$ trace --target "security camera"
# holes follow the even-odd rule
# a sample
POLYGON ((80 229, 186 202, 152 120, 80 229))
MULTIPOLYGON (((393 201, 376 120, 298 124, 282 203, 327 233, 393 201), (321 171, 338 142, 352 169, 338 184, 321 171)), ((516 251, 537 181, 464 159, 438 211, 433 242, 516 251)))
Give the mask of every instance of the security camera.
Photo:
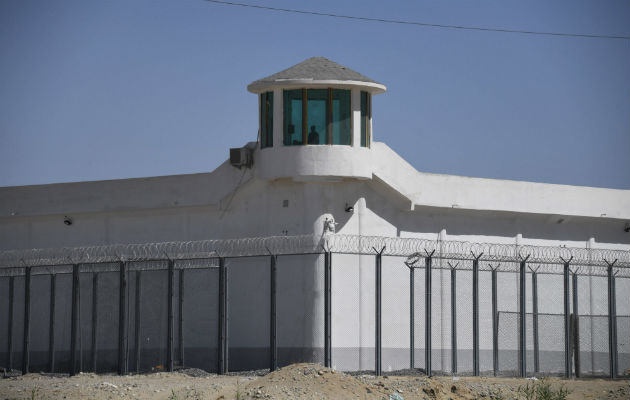
POLYGON ((624 232, 628 233, 629 231, 630 233, 630 222, 626 222, 624 229, 624 232))
POLYGON ((347 202, 346 204, 345 208, 345 212, 346 212, 350 213, 354 211, 354 207, 353 206, 348 204, 347 202))
POLYGON ((67 226, 69 226, 73 224, 73 222, 71 218, 67 216, 64 216, 64 218, 63 223, 67 226))

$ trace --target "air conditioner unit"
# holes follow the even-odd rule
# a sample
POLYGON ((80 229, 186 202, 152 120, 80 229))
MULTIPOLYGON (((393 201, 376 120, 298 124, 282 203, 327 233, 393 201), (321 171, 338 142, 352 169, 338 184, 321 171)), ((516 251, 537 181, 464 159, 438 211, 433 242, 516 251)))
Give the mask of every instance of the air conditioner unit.
POLYGON ((246 147, 239 148, 230 148, 230 161, 231 165, 238 168, 244 167, 251 168, 253 161, 252 150, 246 147))

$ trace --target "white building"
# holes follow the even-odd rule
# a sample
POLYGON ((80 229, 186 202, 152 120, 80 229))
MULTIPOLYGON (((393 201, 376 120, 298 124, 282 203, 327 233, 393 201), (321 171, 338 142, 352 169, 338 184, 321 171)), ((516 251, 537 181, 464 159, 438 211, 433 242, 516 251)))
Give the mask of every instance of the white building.
MULTIPOLYGON (((323 235, 326 219, 335 218, 337 234, 414 238, 522 245, 630 250, 630 191, 443 175, 419 172, 384 143, 373 141, 371 97, 385 92, 385 86, 328 59, 315 57, 249 85, 248 90, 259 97, 260 135, 239 153, 243 165, 236 167, 227 161, 210 173, 130 179, 11 187, 0 188, 0 250, 72 247, 117 244, 313 234, 323 235)), ((333 274, 333 350, 335 367, 346 369, 370 369, 374 361, 374 261, 372 256, 339 255, 335 255, 334 266, 347 265, 333 274)), ((309 265, 296 261, 310 277, 292 282, 308 292, 306 303, 283 306, 286 313, 302 314, 301 326, 278 326, 279 341, 298 342, 293 347, 321 348, 321 310, 321 287, 313 283, 321 273, 321 256, 313 256, 309 265)), ((402 266, 401 259, 384 260, 383 292, 398 292, 383 323, 383 346, 392 352, 383 359, 383 370, 404 367, 399 360, 407 356, 409 343, 409 281, 395 281, 386 264, 402 266)), ((450 314, 448 270, 443 269, 434 278, 433 308, 450 314)), ((265 347, 251 332, 233 332, 231 345, 243 349, 265 347)), ((442 320, 432 332, 435 348, 451 348, 450 325, 442 320)), ((506 302, 515 302, 516 279, 500 282, 500 291, 506 302)), ((562 313, 562 304, 546 304, 540 312, 562 313)), ((586 310, 595 303, 587 300, 579 312, 601 314, 601 310, 586 310)), ((628 301, 616 309, 618 315, 630 315, 628 301)), ((617 296, 628 296, 629 285, 619 283, 617 296)), ((492 338, 481 337, 481 351, 492 347, 492 338)), ((470 315, 462 308, 461 325, 470 324, 470 315)), ((234 319, 241 306, 235 303, 229 312, 234 319)), ((470 341, 463 336, 459 346, 470 349, 470 341)), ((590 297, 598 296, 589 282, 590 297)), ((255 298, 256 286, 248 288, 255 298)), ((539 290, 544 299, 544 283, 539 290)), ((481 320, 486 328, 489 317, 481 320)), ((416 342, 424 342, 421 333, 416 342)), ((252 311, 243 305, 242 312, 252 311)))

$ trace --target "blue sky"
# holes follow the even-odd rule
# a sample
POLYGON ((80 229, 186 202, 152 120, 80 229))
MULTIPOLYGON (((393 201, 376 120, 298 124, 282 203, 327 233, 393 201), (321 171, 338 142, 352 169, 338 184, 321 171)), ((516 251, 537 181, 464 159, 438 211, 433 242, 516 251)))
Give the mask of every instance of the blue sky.
MULTIPOLYGON (((542 36, 416 27, 298 15, 219 5, 199 0, 53 1, 0 1, 0 186, 165 175, 211 171, 228 158, 228 149, 257 139, 257 96, 246 92, 246 84, 314 56, 328 57, 388 86, 387 93, 374 97, 374 140, 385 142, 420 171, 495 178, 628 189, 630 185, 630 41, 542 36)), ((630 36, 630 2, 610 0, 400 1, 334 1, 242 0, 254 4, 312 10, 369 17, 515 29, 630 36)))

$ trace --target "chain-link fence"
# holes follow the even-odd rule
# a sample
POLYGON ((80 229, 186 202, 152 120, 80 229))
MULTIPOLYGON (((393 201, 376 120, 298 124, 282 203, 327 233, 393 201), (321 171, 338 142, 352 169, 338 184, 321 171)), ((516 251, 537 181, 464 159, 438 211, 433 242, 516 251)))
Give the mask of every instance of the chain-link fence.
POLYGON ((261 238, 197 243, 176 243, 78 249, 38 250, 0 253, 0 367, 6 371, 95 372, 141 372, 193 368, 216 372, 275 368, 297 362, 317 362, 343 371, 370 371, 377 374, 403 372, 430 374, 518 376, 628 376, 630 372, 630 252, 514 246, 336 235, 320 237, 261 238))

